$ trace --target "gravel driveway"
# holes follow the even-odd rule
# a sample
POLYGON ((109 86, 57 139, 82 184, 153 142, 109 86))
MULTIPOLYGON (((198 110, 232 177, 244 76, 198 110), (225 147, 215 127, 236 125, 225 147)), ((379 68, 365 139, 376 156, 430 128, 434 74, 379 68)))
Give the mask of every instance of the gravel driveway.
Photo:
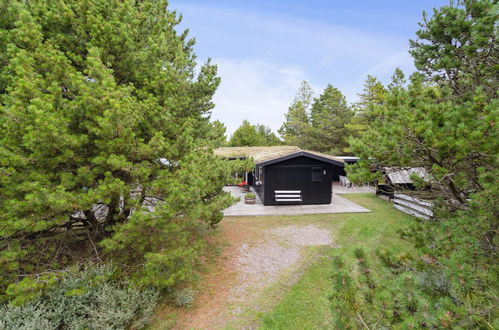
POLYGON ((254 316, 271 309, 286 289, 291 287, 300 277, 303 272, 320 254, 316 251, 310 251, 309 247, 318 246, 325 246, 336 247, 331 231, 316 224, 305 223, 299 224, 293 223, 267 224, 264 218, 250 220, 236 220, 227 219, 222 225, 224 238, 229 239, 231 244, 225 249, 219 260, 223 262, 213 271, 209 273, 205 283, 206 289, 201 296, 197 297, 194 308, 181 310, 174 329, 223 329, 227 327, 237 329, 256 329, 259 325, 258 321, 254 316))
POLYGON ((277 281, 282 272, 290 268, 299 261, 303 247, 309 246, 334 245, 330 231, 314 225, 300 226, 291 225, 265 230, 262 238, 251 246, 247 244, 241 245, 236 260, 236 269, 238 273, 238 284, 232 289, 232 293, 229 299, 233 301, 247 301, 249 297, 257 295, 259 290, 270 286, 277 281))

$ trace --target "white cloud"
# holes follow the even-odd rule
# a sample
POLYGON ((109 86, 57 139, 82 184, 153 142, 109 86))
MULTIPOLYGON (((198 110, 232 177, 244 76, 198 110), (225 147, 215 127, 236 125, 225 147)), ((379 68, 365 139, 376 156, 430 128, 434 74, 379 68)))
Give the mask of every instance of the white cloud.
POLYGON ((225 123, 230 134, 238 127, 243 119, 247 119, 251 122, 268 125, 275 131, 280 127, 284 119, 284 114, 292 101, 301 81, 306 80, 313 85, 317 95, 329 83, 340 89, 350 102, 355 102, 368 73, 377 77, 386 84, 397 66, 407 72, 413 71, 412 60, 407 52, 408 48, 407 40, 393 35, 381 34, 355 28, 301 19, 296 17, 234 9, 222 6, 194 5, 184 3, 177 7, 184 15, 186 24, 199 42, 195 50, 203 56, 212 56, 215 63, 219 65, 219 76, 223 79, 214 99, 216 105, 212 117, 225 123))
POLYGON ((244 60, 240 61, 232 59, 220 58, 213 61, 218 65, 219 75, 222 79, 221 84, 214 98, 215 108, 212 114, 212 119, 218 119, 227 125, 229 135, 240 125, 244 118, 255 124, 260 123, 268 126, 277 131, 284 119, 284 115, 296 92, 301 81, 305 79, 306 75, 303 69, 297 66, 282 66, 260 60, 244 60))

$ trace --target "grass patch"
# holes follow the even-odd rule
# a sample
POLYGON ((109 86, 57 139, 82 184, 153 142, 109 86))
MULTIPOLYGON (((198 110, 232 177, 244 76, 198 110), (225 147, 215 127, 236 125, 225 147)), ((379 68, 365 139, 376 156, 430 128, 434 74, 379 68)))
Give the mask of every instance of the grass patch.
MULTIPOLYGON (((406 226, 415 219, 395 209, 391 204, 378 198, 371 194, 342 195, 342 196, 371 210, 371 213, 322 215, 313 217, 318 224, 332 228, 336 241, 341 247, 327 250, 319 261, 309 267, 301 278, 289 291, 285 293, 281 300, 272 310, 261 317, 262 329, 292 329, 331 328, 333 316, 331 312, 328 298, 331 292, 332 257, 340 253, 347 263, 353 263, 355 258, 353 252, 358 247, 363 247, 368 255, 373 256, 377 248, 386 247, 396 248, 400 251, 411 249, 410 245, 399 237, 397 230, 406 226)), ((373 263, 371 268, 375 269, 380 266, 373 263)), ((310 216, 306 216, 307 220, 311 221, 310 216)))

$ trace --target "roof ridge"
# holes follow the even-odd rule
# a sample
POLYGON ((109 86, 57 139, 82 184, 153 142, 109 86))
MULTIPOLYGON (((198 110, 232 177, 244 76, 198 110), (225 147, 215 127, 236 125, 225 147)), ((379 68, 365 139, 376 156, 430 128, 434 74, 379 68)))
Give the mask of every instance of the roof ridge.
POLYGON ((215 149, 215 154, 224 157, 253 157, 256 163, 262 163, 289 156, 300 153, 304 154, 305 153, 341 163, 345 163, 343 160, 327 154, 303 149, 297 146, 247 146, 245 147, 222 147, 215 149))

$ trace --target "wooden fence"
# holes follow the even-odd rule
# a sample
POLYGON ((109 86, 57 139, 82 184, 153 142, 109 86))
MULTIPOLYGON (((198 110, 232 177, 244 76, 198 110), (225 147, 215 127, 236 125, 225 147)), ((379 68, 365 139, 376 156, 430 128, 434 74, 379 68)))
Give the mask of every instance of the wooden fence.
POLYGON ((434 204, 431 202, 412 196, 405 194, 395 192, 392 200, 395 208, 403 212, 411 215, 416 217, 428 220, 433 217, 433 212, 434 204))

